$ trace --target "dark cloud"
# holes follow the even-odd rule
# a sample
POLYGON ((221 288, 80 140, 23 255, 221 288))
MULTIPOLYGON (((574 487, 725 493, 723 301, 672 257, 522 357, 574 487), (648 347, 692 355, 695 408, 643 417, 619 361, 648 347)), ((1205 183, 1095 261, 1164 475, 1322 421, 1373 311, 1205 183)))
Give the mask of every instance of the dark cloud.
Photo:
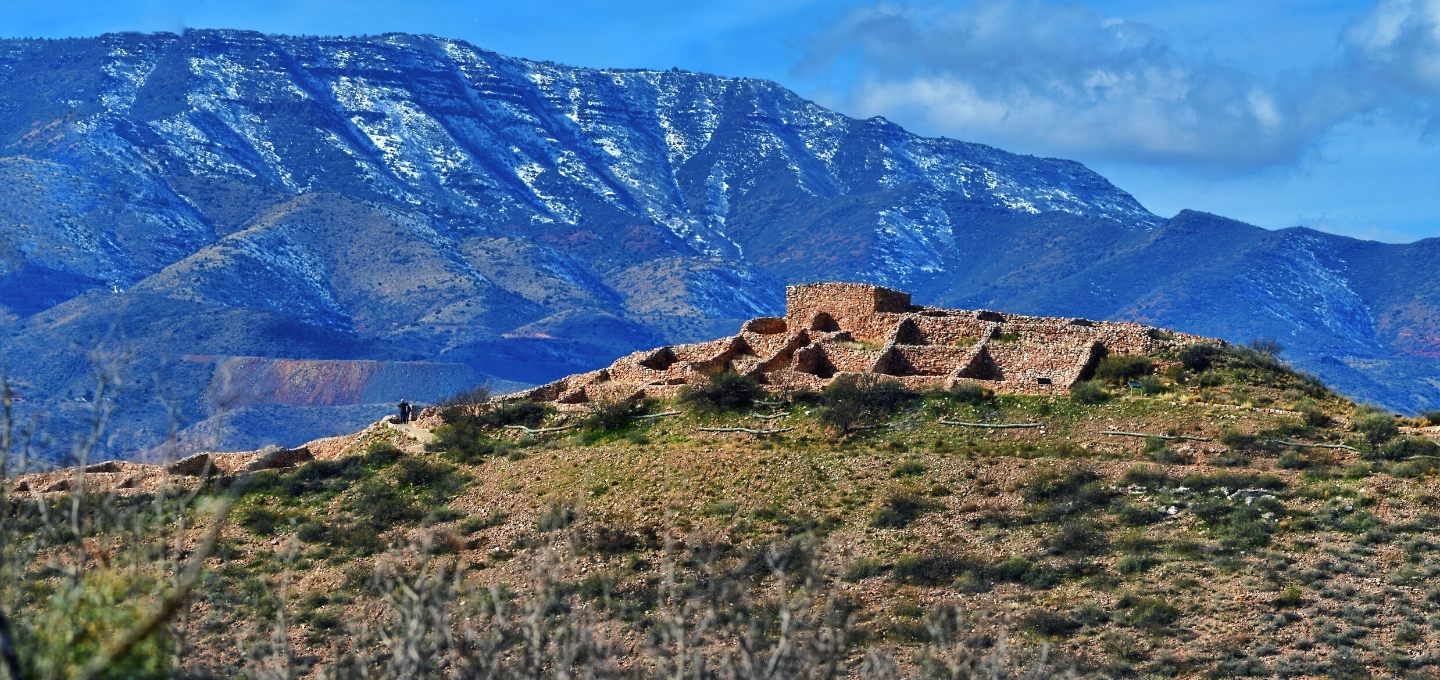
POLYGON ((1287 164, 1303 157, 1321 135, 1343 121, 1378 112, 1412 118, 1426 115, 1440 88, 1440 0, 1388 0, 1344 30, 1340 54, 1305 71, 1268 76, 1175 49, 1165 35, 1143 24, 1107 17, 1083 5, 1027 0, 978 0, 957 9, 878 4, 852 10, 812 40, 802 70, 821 71, 844 59, 859 59, 859 75, 835 104, 861 117, 882 114, 923 130, 1047 154, 1241 171, 1287 164))

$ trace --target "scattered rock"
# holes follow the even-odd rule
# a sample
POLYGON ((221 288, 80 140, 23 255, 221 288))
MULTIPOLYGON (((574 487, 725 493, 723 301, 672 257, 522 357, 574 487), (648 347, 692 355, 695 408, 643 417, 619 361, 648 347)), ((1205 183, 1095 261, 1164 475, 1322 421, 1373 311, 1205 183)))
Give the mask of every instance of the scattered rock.
POLYGON ((122 467, 120 463, 112 460, 96 464, 90 465, 85 468, 85 473, 115 473, 122 472, 122 467))
POLYGON ((303 446, 295 449, 288 449, 278 446, 271 446, 264 449, 253 459, 242 468, 239 472, 255 472, 266 470, 293 467, 300 463, 315 459, 308 448, 303 446))
POLYGON ((115 486, 118 489, 127 489, 136 488, 139 481, 137 477, 128 477, 115 486))

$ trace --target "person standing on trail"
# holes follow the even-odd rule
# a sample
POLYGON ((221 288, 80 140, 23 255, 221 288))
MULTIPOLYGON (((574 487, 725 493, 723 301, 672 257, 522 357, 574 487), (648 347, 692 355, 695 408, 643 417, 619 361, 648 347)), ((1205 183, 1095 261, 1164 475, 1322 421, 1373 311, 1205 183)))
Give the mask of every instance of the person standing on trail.
POLYGON ((400 424, 406 424, 409 422, 410 410, 410 405, 402 398, 399 404, 399 408, 400 424))

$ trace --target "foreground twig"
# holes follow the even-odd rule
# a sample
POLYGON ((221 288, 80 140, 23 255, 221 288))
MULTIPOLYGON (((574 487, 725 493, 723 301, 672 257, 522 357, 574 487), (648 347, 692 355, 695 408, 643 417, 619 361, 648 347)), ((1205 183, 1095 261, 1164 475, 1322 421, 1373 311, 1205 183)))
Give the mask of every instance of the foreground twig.
POLYGON ((0 609, 0 654, 11 678, 17 680, 21 678, 21 669, 12 631, 4 612, 0 609))
POLYGON ((995 429, 1032 428, 1044 427, 1042 423, 997 424, 975 423, 963 422, 940 419, 936 422, 947 425, 967 427, 995 429))
POLYGON ((772 430, 766 430, 738 427, 710 428, 702 427, 698 430, 709 432, 741 432, 759 435, 765 435, 776 434, 790 431, 795 428, 787 428, 772 430))
POLYGON ((670 416, 678 415, 682 414, 682 411, 669 411, 660 413, 636 416, 636 419, 651 419, 670 416))
POLYGON ((534 429, 521 425, 507 425, 503 429, 509 429, 520 430, 529 435, 533 435, 556 432, 566 430, 575 427, 574 425, 566 425, 558 427, 534 429))
POLYGON ((1113 431, 1102 431, 1101 434, 1116 436, 1127 436, 1145 438, 1156 438, 1164 440, 1172 440, 1213 441, 1213 438, 1188 436, 1182 435, 1167 435, 1113 431))
POLYGON ((158 609, 141 625, 126 635, 117 638, 97 653, 81 670, 76 680, 90 680, 108 668, 117 659, 165 625, 188 600, 190 592, 199 581, 204 571, 205 563, 217 544, 220 532, 225 524, 234 505, 234 500, 242 493, 254 476, 242 475, 228 490, 214 513, 214 520, 192 556, 178 585, 172 593, 162 601, 158 609))
POLYGON ((1273 439, 1263 440, 1270 443, 1296 447, 1325 448, 1336 449, 1342 449, 1359 452, 1359 449, 1345 445, 1319 444, 1304 443, 1273 439))

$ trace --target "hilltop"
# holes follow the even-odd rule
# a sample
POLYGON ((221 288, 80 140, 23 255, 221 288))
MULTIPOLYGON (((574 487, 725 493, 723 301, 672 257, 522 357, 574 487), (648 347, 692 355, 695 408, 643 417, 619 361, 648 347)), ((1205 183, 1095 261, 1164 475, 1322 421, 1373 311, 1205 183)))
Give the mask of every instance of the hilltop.
MULTIPOLYGON (((366 665, 383 677, 437 677, 473 661, 529 678, 558 660, 602 674, 646 673, 672 663, 768 658, 787 629, 792 643, 776 666, 783 677, 814 677, 817 659, 864 677, 886 677, 882 649, 906 671, 939 678, 945 660, 971 664, 1003 647, 1009 674, 1048 647, 1049 662, 1093 677, 1204 676, 1358 677, 1426 673, 1440 638, 1440 536, 1437 425, 1353 404, 1265 351, 1133 326, 1133 337, 1157 344, 1107 352, 1055 384, 1006 385, 993 374, 914 383, 870 371, 837 371, 819 385, 764 385, 774 371, 753 372, 763 354, 732 353, 708 375, 666 396, 627 394, 618 375, 613 397, 570 403, 513 398, 489 400, 473 390, 426 411, 413 427, 381 421, 358 433, 286 450, 193 459, 165 474, 126 463, 70 477, 71 489, 43 492, 63 479, 56 473, 19 480, 27 490, 10 494, 5 546, 38 550, 34 562, 7 560, 0 595, 35 650, 61 643, 44 613, 67 599, 65 563, 85 564, 88 579, 143 579, 153 566, 136 546, 174 545, 174 574, 190 551, 207 554, 208 571, 173 624, 180 661, 197 673, 280 672, 349 677, 366 665), (206 504, 128 536, 106 518, 158 498, 223 500, 236 481, 247 483, 211 552, 205 552, 206 504), (79 536, 60 528, 77 484, 85 484, 79 536), (494 603, 509 603, 508 623, 496 623, 494 603)), ((110 588, 63 621, 78 630, 103 611, 148 611, 147 589, 110 588)), ((1000 332, 993 357, 1042 356, 1059 348, 1052 336, 1000 332)), ((881 310, 831 320, 839 326, 884 314, 925 316, 882 289, 846 288, 880 304, 881 310)), ((881 356, 899 345, 826 335, 814 344, 881 356)), ((1011 316, 984 323, 1084 329, 1106 329, 1011 316)))

